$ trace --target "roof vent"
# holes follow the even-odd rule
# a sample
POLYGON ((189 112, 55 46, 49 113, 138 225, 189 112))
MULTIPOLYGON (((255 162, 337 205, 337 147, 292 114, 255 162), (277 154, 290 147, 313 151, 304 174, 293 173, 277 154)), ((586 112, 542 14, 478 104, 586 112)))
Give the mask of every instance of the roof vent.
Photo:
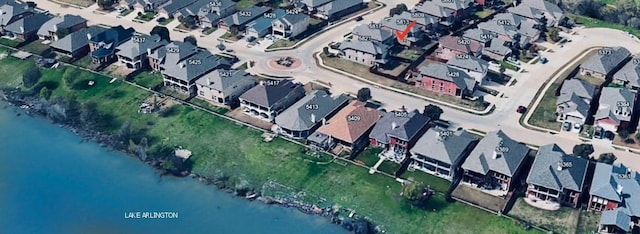
POLYGON ((392 127, 392 130, 397 128, 398 127, 396 123, 397 122, 392 122, 391 129, 392 127))
POLYGON ((623 190, 623 186, 619 184, 618 183, 616 191, 618 194, 618 195, 622 195, 623 190))
POLYGON ((556 167, 557 171, 562 171, 564 167, 563 166, 563 162, 558 162, 557 165, 557 169, 556 167))
POLYGON ((316 117, 314 113, 312 113, 310 117, 311 118, 311 122, 314 123, 316 123, 316 117))
POLYGON ((498 158, 502 157, 502 153, 498 152, 499 151, 494 151, 493 154, 492 158, 494 159, 498 159, 498 158))

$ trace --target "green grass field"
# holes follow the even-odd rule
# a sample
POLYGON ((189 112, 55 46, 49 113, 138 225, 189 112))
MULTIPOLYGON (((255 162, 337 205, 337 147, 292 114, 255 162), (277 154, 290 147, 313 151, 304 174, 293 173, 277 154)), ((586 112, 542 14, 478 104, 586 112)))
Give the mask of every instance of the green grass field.
MULTIPOLYGON (((82 103, 92 101, 98 104, 100 113, 109 113, 112 119, 106 131, 116 131, 125 120, 132 120, 132 129, 137 137, 146 136, 152 148, 162 145, 181 146, 192 151, 194 163, 193 172, 210 177, 230 176, 252 187, 260 188, 264 182, 272 181, 290 186, 348 208, 354 209, 358 215, 366 216, 382 226, 390 233, 533 233, 523 229, 509 220, 460 203, 447 203, 441 195, 434 196, 424 208, 413 207, 400 196, 401 185, 392 178, 378 174, 370 175, 366 169, 349 163, 318 163, 311 157, 303 153, 303 147, 278 138, 268 143, 262 140, 260 132, 233 123, 205 112, 180 105, 174 107, 170 115, 163 117, 153 114, 142 114, 137 112, 139 104, 149 97, 151 93, 119 81, 109 83, 110 78, 64 66, 53 70, 42 70, 41 84, 48 83, 53 90, 53 96, 64 96, 72 91, 82 103), (79 84, 92 80, 96 81, 93 86, 75 85, 72 90, 59 78, 68 72, 73 72, 79 84)), ((0 72, 14 76, 0 76, 0 84, 14 87, 20 83, 21 74, 34 63, 9 58, 0 61, 0 72)))
POLYGON ((629 27, 622 25, 608 22, 584 16, 576 15, 572 14, 568 14, 568 17, 573 20, 576 24, 584 25, 586 27, 591 28, 596 27, 609 28, 616 29, 628 32, 636 36, 636 37, 640 37, 640 30, 635 28, 629 27))

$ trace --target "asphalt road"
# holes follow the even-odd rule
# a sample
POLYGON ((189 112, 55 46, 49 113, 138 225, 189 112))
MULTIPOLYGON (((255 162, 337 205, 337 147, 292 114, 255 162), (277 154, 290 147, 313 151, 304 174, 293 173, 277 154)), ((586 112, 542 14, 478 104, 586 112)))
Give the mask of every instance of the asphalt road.
MULTIPOLYGON (((486 132, 501 129, 514 139, 534 145, 540 145, 556 143, 569 153, 574 145, 582 143, 575 134, 562 133, 557 135, 530 130, 523 127, 517 122, 520 116, 515 110, 520 105, 528 106, 535 94, 542 86, 545 80, 549 79, 555 71, 562 68, 580 55, 586 49, 598 46, 624 46, 633 53, 640 53, 640 45, 636 39, 621 31, 608 29, 592 28, 588 29, 576 29, 578 34, 571 36, 572 41, 562 47, 550 47, 555 52, 543 54, 550 62, 546 64, 523 64, 522 67, 528 72, 514 75, 518 82, 513 86, 505 89, 505 97, 495 102, 496 108, 490 115, 479 116, 443 106, 444 113, 442 117, 455 125, 470 129, 475 129, 486 132)), ((376 21, 388 16, 389 8, 401 2, 411 6, 418 1, 397 1, 384 1, 388 7, 364 16, 364 20, 360 22, 351 21, 338 26, 310 40, 295 50, 267 52, 245 47, 243 43, 229 45, 240 59, 257 61, 254 71, 274 75, 288 75, 301 82, 320 80, 331 84, 333 93, 354 92, 363 87, 371 88, 373 98, 382 101, 388 111, 404 106, 410 109, 420 110, 430 102, 380 88, 343 76, 316 66, 312 54, 318 52, 331 41, 342 41, 342 37, 358 24, 376 21), (285 72, 275 71, 266 66, 266 62, 270 57, 293 56, 301 59, 304 67, 293 72, 285 72)), ((35 0, 39 7, 54 13, 79 15, 89 20, 89 24, 119 25, 135 28, 138 32, 148 33, 156 25, 155 21, 142 24, 130 21, 132 17, 116 18, 114 14, 102 15, 94 13, 95 5, 87 9, 63 8, 58 4, 45 0, 35 0)), ((615 150, 605 141, 593 142, 596 153, 613 152, 618 157, 618 161, 636 170, 640 170, 640 162, 636 159, 639 155, 615 150)), ((215 51, 219 43, 214 36, 200 37, 200 32, 191 32, 197 36, 199 46, 215 51)), ((190 34, 170 30, 172 40, 181 40, 190 34)), ((222 33, 217 31, 213 34, 219 35, 222 33)))

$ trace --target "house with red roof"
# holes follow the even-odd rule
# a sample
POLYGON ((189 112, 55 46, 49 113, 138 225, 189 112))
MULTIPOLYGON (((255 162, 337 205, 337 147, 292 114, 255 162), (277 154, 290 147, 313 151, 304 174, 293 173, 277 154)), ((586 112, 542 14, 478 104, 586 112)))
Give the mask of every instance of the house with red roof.
POLYGON ((446 60, 449 60, 454 58, 459 57, 471 56, 478 57, 482 54, 483 46, 480 42, 462 37, 446 36, 440 38, 438 47, 436 50, 436 57, 446 60))

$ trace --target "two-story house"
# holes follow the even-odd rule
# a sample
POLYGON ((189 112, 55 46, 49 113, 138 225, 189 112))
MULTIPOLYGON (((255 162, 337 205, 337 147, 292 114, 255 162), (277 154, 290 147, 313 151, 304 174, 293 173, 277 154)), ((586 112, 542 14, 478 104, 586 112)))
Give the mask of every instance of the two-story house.
POLYGON ((627 128, 631 119, 635 105, 636 94, 625 88, 603 87, 601 93, 598 108, 594 116, 594 125, 602 127, 604 130, 614 132, 627 128))
POLYGON ((168 44, 168 42, 162 39, 157 35, 153 35, 135 34, 131 39, 124 43, 116 47, 116 55, 118 58, 118 62, 125 65, 129 69, 137 70, 144 68, 149 67, 149 60, 147 56, 151 54, 160 48, 168 44))
POLYGON ((393 111, 383 114, 382 118, 378 120, 375 126, 369 135, 370 145, 374 147, 379 147, 383 149, 383 152, 379 156, 397 163, 401 163, 406 159, 409 154, 409 149, 412 148, 422 134, 428 129, 428 125, 430 118, 420 113, 416 109, 408 113, 405 109, 400 111, 393 111))
POLYGON ((298 101, 274 118, 277 126, 277 132, 285 136, 296 139, 304 139, 314 132, 330 118, 334 116, 338 111, 348 103, 348 97, 345 95, 340 95, 332 96, 328 91, 322 90, 316 90, 298 101))
POLYGON ((190 96, 197 96, 197 89, 196 80, 217 69, 229 69, 230 63, 225 59, 214 56, 207 50, 197 52, 193 55, 186 58, 187 59, 180 60, 180 53, 167 53, 162 72, 165 87, 171 87, 190 96))
POLYGON ((412 12, 404 11, 397 15, 397 17, 392 17, 392 19, 395 18, 396 20, 400 19, 401 25, 404 23, 402 19, 406 19, 410 21, 416 21, 415 27, 419 29, 423 32, 423 35, 428 36, 432 38, 439 36, 443 28, 441 24, 439 24, 439 19, 433 16, 420 12, 412 12))
POLYGON ((406 36, 402 40, 398 37, 396 35, 397 32, 404 32, 408 25, 415 19, 410 15, 403 14, 399 15, 395 15, 391 17, 380 20, 381 28, 388 31, 393 34, 398 44, 405 46, 411 46, 425 39, 425 32, 421 28, 416 26, 412 27, 407 31, 406 36))
POLYGON ((334 20, 349 14, 365 7, 364 1, 360 0, 302 0, 298 1, 295 1, 295 5, 303 10, 310 15, 320 18, 330 20, 334 20))
POLYGON ((159 17, 170 18, 174 18, 174 15, 184 8, 197 1, 195 0, 169 0, 169 1, 157 7, 157 12, 159 17))
POLYGON ((453 131, 437 128, 430 128, 417 142, 414 147, 410 149, 412 162, 409 167, 449 180, 452 180, 459 175, 456 172, 461 164, 469 154, 476 144, 478 139, 465 130, 453 131))
POLYGON ((340 145, 350 150, 353 155, 365 148, 368 142, 368 136, 371 130, 381 116, 381 112, 375 109, 367 107, 361 101, 352 101, 327 121, 311 136, 307 139, 312 145, 326 149, 327 146, 340 145))
MULTIPOLYGON (((237 12, 237 3, 231 0, 220 0, 216 1, 208 1, 209 3, 200 8, 197 14, 201 28, 212 28, 216 26, 219 20, 237 12)), ((207 1, 203 0, 201 1, 207 1)))
POLYGON ((380 23, 372 23, 366 24, 360 24, 355 27, 352 31, 353 39, 351 40, 360 41, 371 41, 383 44, 389 45, 393 45, 394 37, 392 32, 388 30, 383 30, 380 23))
POLYGON ((254 6, 247 8, 243 9, 233 14, 221 19, 218 24, 218 28, 226 30, 231 30, 232 27, 236 29, 239 32, 244 32, 248 23, 260 17, 265 13, 271 10, 267 7, 263 7, 254 6))
POLYGON ((573 126, 580 126, 584 124, 586 119, 589 115, 590 108, 592 104, 592 101, 596 91, 596 87, 593 85, 581 79, 574 78, 566 80, 563 82, 561 90, 556 102, 556 107, 557 121, 562 122, 569 122, 573 126))
POLYGON ((28 5, 17 1, 2 1, 0 7, 0 26, 4 31, 4 27, 13 23, 21 19, 32 15, 35 12, 28 5))
POLYGON ((498 61, 501 61, 508 57, 512 52, 512 43, 504 40, 500 39, 496 33, 488 31, 479 28, 475 28, 464 31, 463 37, 467 39, 477 41, 483 45, 482 55, 498 61))
POLYGON ((51 18, 50 20, 41 25, 41 26, 37 32, 37 34, 40 40, 45 40, 54 41, 59 40, 61 35, 63 37, 69 34, 79 30, 87 27, 87 20, 79 16, 75 15, 70 15, 62 15, 51 18))
POLYGON ((102 27, 96 26, 89 26, 89 27, 81 29, 70 34, 57 40, 52 42, 50 46, 55 53, 62 56, 70 57, 73 59, 77 59, 83 57, 89 53, 89 39, 101 33, 107 29, 102 27))
POLYGON ((423 1, 415 6, 412 11, 416 12, 420 12, 431 16, 437 18, 440 24, 444 26, 449 28, 455 24, 467 18, 472 13, 474 4, 474 0, 457 0, 453 1, 449 0, 433 0, 431 1, 423 1))
POLYGON ((542 0, 523 0, 520 4, 513 7, 508 8, 508 12, 524 17, 535 20, 542 23, 545 23, 547 27, 555 26, 556 28, 560 24, 566 20, 566 18, 563 13, 560 7, 550 1, 542 0))
POLYGON ((282 9, 278 9, 268 13, 264 14, 264 15, 248 23, 245 30, 244 35, 247 37, 262 38, 268 34, 272 33, 272 25, 274 20, 285 16, 286 11, 282 9))
POLYGON ((19 19, 4 27, 4 31, 5 35, 10 35, 16 38, 23 41, 29 41, 37 39, 38 37, 37 33, 43 24, 50 20, 52 18, 48 15, 43 13, 38 13, 19 19))
POLYGON ((468 75, 465 71, 439 63, 430 63, 427 65, 419 68, 419 73, 416 74, 415 81, 415 86, 421 88, 435 92, 460 97, 473 95, 473 93, 476 87, 476 80, 468 75))
POLYGON ((161 71, 165 70, 165 65, 176 64, 183 61, 187 58, 195 54, 200 51, 197 47, 190 43, 176 41, 170 43, 153 51, 149 54, 147 56, 149 60, 149 65, 152 70, 157 71, 161 71), (166 59, 169 58, 169 60, 166 59))
POLYGON ((640 214, 640 175, 621 164, 615 165, 611 165, 603 163, 597 163, 595 169, 589 193, 589 201, 588 210, 602 214, 599 225, 599 229, 600 233, 629 233, 632 228, 639 224, 640 214))
POLYGON ((527 185, 526 198, 534 202, 545 201, 548 203, 554 203, 560 205, 565 205, 573 207, 577 207, 579 203, 581 195, 586 184, 585 180, 588 164, 588 160, 566 154, 560 147, 555 144, 545 145, 540 147, 534 161, 526 180, 527 185))
POLYGON ((476 41, 467 39, 462 37, 447 36, 440 37, 439 41, 439 45, 436 51, 436 57, 446 60, 449 60, 458 57, 478 57, 482 54, 483 46, 482 44, 476 41))
POLYGON ((272 122, 274 121, 276 117, 286 109, 305 96, 305 92, 304 88, 301 84, 293 82, 289 80, 283 80, 281 81, 264 81, 246 92, 239 97, 241 107, 243 112, 248 115, 257 118, 267 121, 272 122))
POLYGON ((477 83, 477 85, 481 85, 486 77, 488 70, 489 65, 487 61, 483 59, 474 56, 460 55, 462 56, 457 56, 447 61, 447 66, 459 69, 465 72, 469 76, 473 78, 477 83))
POLYGON ((199 98, 216 103, 229 106, 236 106, 239 102, 238 97, 256 85, 256 81, 254 77, 245 71, 235 70, 219 69, 208 73, 196 80, 196 86, 199 98))
POLYGON ((339 48, 340 52, 340 58, 348 60, 368 66, 378 66, 387 63, 387 57, 389 53, 389 46, 385 44, 378 43, 373 41, 356 40, 354 41, 344 41, 340 44, 339 48))
POLYGON ((521 48, 527 48, 537 40, 539 39, 541 32, 536 21, 529 19, 510 13, 498 13, 491 20, 479 23, 477 27, 485 32, 489 32, 493 34, 495 38, 500 39, 511 44, 513 46, 521 48))
POLYGON ((277 37, 282 38, 293 38, 297 36, 306 31, 309 25, 309 21, 310 17, 307 15, 300 13, 296 13, 294 14, 286 14, 283 16, 272 21, 272 34, 277 37))
POLYGON ((464 171, 463 182, 479 188, 485 192, 490 191, 491 195, 505 196, 518 182, 512 178, 518 176, 522 169, 529 150, 527 146, 512 139, 502 131, 498 130, 486 134, 478 143, 461 166, 464 171))
POLYGON ((602 79, 606 79, 620 68, 628 59, 631 54, 626 48, 622 47, 612 47, 610 48, 605 48, 598 50, 598 53, 591 56, 587 61, 580 65, 580 69, 579 73, 582 75, 586 75, 591 76, 602 79))
POLYGON ((91 56, 94 63, 102 64, 106 64, 115 61, 117 58, 115 54, 116 50, 116 47, 124 43, 133 37, 135 30, 132 28, 125 28, 121 26, 117 26, 108 29, 92 37, 89 41, 89 47, 91 52, 91 56))
POLYGON ((620 70, 613 74, 612 82, 616 84, 623 85, 628 88, 636 91, 640 89, 640 55, 635 55, 632 59, 625 64, 620 70))

